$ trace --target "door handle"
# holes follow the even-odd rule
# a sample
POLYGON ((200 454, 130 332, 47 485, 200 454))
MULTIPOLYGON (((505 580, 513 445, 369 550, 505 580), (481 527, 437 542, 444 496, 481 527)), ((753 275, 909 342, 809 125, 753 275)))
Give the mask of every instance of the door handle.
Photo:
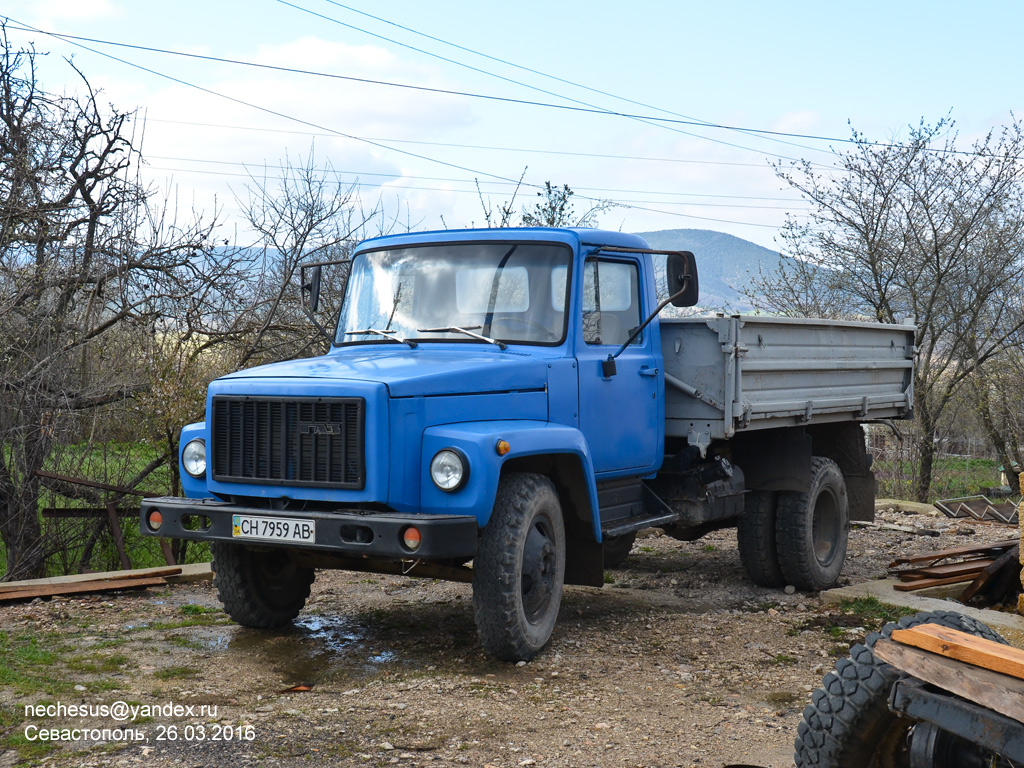
POLYGON ((641 367, 639 370, 639 375, 644 376, 651 377, 655 377, 659 375, 659 369, 646 367, 641 367))

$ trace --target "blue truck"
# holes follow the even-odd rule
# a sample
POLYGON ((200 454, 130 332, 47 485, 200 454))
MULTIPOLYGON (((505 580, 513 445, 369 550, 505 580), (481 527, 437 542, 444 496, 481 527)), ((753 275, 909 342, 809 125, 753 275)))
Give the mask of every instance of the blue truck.
MULTIPOLYGON (((719 528, 736 527, 741 560, 753 582, 816 591, 836 584, 845 558, 849 522, 873 518, 875 484, 861 423, 911 417, 913 400, 914 326, 746 316, 660 317, 666 306, 693 307, 698 301, 698 266, 692 252, 652 250, 640 236, 592 229, 520 228, 409 233, 367 240, 354 249, 330 350, 324 356, 243 369, 209 385, 205 420, 182 429, 180 456, 184 497, 147 498, 139 511, 144 535, 210 541, 216 588, 229 616, 246 627, 275 628, 293 621, 305 604, 316 569, 331 568, 471 581, 474 617, 484 649, 501 660, 528 660, 544 649, 555 626, 564 584, 602 586, 605 569, 625 560, 639 530, 654 526, 681 540, 693 540, 719 528)), ((322 264, 303 270, 302 290, 311 311, 318 305, 322 264)))

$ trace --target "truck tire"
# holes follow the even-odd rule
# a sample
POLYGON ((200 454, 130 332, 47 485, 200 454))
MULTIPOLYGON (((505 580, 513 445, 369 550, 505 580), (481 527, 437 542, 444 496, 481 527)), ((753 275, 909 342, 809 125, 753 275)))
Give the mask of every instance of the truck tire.
POLYGON ((270 629, 288 624, 298 615, 310 593, 310 588, 315 576, 314 569, 295 565, 286 551, 279 549, 254 549, 238 544, 217 541, 211 542, 212 566, 219 599, 228 615, 240 625, 253 628, 270 629))
POLYGON ((880 633, 871 633, 865 643, 852 646, 850 656, 839 661, 834 672, 826 674, 821 688, 812 695, 811 703, 805 708, 795 744, 795 763, 798 768, 894 768, 907 765, 907 734, 915 722, 898 716, 888 708, 889 693, 901 673, 874 657, 871 649, 880 637, 888 638, 894 630, 910 628, 925 623, 935 623, 1005 644, 1003 638, 978 620, 950 611, 935 611, 916 614, 886 625, 880 633))
POLYGON ((621 565, 627 558, 636 540, 636 532, 620 535, 622 536, 605 537, 603 544, 603 560, 605 569, 613 569, 621 565))
POLYGON ((843 475, 835 461, 821 457, 813 457, 810 489, 807 493, 785 492, 780 494, 776 516, 776 544, 781 571, 787 583, 802 591, 820 591, 836 585, 846 557, 849 523, 848 497, 843 475))
POLYGON ((506 661, 528 661, 538 654, 549 640, 558 616, 564 578, 566 542, 560 502, 552 482, 544 475, 516 473, 503 477, 500 481, 491 518, 483 530, 474 564, 473 589, 473 610, 479 637, 485 650, 494 657, 506 661))
POLYGON ((774 588, 785 586, 786 582, 780 566, 776 541, 776 526, 778 493, 769 491, 751 491, 746 495, 744 514, 738 519, 737 532, 737 541, 741 561, 751 581, 760 586, 774 588))

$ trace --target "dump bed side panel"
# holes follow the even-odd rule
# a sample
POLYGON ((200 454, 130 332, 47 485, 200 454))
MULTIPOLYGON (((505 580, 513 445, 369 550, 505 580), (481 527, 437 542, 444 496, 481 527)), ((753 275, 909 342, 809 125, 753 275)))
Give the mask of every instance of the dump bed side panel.
POLYGON ((840 421, 909 417, 913 402, 913 364, 915 328, 911 325, 893 325, 796 318, 768 318, 748 316, 718 316, 660 321, 666 378, 666 436, 698 435, 705 440, 727 438, 739 431, 840 421))

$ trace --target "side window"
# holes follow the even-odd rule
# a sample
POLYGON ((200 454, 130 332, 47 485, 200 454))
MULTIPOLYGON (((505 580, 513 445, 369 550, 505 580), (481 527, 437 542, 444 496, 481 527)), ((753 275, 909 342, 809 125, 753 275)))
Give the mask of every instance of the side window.
MULTIPOLYGON (((621 345, 627 340, 630 334, 641 322, 638 270, 636 264, 592 259, 584 264, 583 300, 582 304, 584 341, 588 344, 609 345, 621 345)), ((642 343, 642 336, 638 336, 634 343, 642 343)))

